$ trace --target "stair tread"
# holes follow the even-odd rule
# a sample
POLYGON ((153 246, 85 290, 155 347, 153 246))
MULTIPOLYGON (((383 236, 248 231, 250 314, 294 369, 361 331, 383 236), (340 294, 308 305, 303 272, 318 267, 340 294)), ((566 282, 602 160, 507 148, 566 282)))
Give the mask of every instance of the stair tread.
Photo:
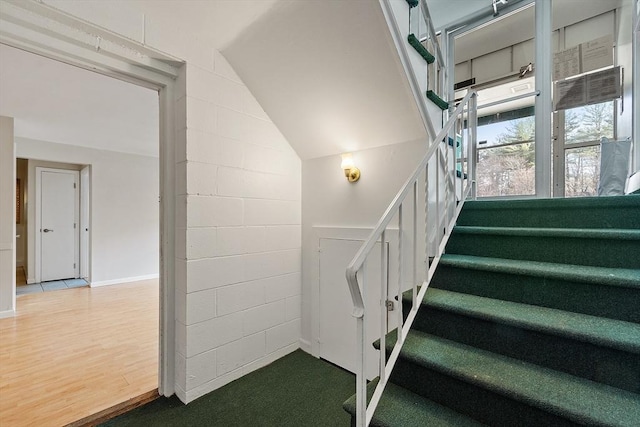
POLYGON ((589 343, 608 347, 633 353, 640 354, 640 324, 550 308, 494 299, 473 295, 432 288, 427 291, 422 304, 473 317, 498 323, 513 325, 522 328, 562 336, 566 336, 589 343))
POLYGON ((470 269, 527 275, 597 284, 630 287, 640 289, 640 270, 635 269, 612 268, 595 266, 573 265, 569 264, 499 258, 452 254, 444 254, 439 261, 441 265, 470 269))
MULTIPOLYGON (((603 425, 637 425, 637 421, 640 417, 640 395, 500 355, 417 331, 412 329, 406 338, 399 358, 448 374, 458 379, 478 386, 567 418, 579 423, 603 425)), ((389 351, 396 342, 391 335, 387 341, 387 347, 389 351)))
POLYGON ((640 195, 627 195, 623 196, 591 197, 570 198, 501 200, 472 200, 465 202, 465 206, 457 220, 457 225, 478 225, 546 227, 557 228, 598 228, 621 229, 640 229, 640 195))
POLYGON ((414 34, 409 34, 407 39, 409 43, 428 64, 435 62, 435 56, 428 51, 427 49, 414 34))
POLYGON ((470 210, 489 210, 520 209, 529 210, 533 208, 554 209, 552 208, 565 209, 579 209, 601 207, 609 208, 616 207, 640 207, 640 195, 626 195, 624 196, 592 197, 570 198, 525 199, 505 200, 471 200, 465 203, 465 209, 470 210))
MULTIPOLYGON (((481 426, 484 425, 466 416, 414 393, 398 385, 388 382, 374 414, 370 426, 404 426, 411 427, 419 425, 427 425, 437 427, 481 426)), ((355 414, 355 394, 343 404, 344 409, 351 414, 355 414)), ((378 378, 367 384, 367 394, 370 398, 378 383, 378 378)))
POLYGON ((448 109, 449 107, 449 103, 443 99, 437 94, 432 90, 428 90, 426 94, 427 98, 439 107, 443 111, 448 109))
POLYGON ((590 228, 553 228, 531 227, 502 227, 480 226, 469 226, 459 225, 454 228, 454 233, 461 234, 474 234, 497 235, 520 236, 538 236, 559 237, 582 238, 586 239, 593 238, 618 239, 627 240, 640 240, 640 230, 630 229, 590 228))

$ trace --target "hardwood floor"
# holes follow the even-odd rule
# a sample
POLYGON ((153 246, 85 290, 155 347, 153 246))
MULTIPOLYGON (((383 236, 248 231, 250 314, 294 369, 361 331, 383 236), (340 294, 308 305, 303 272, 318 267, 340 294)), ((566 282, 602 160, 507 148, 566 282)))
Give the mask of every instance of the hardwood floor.
POLYGON ((0 320, 0 426, 62 426, 106 409, 157 388, 159 315, 159 287, 157 279, 95 288, 79 288, 17 296, 17 316, 0 320))

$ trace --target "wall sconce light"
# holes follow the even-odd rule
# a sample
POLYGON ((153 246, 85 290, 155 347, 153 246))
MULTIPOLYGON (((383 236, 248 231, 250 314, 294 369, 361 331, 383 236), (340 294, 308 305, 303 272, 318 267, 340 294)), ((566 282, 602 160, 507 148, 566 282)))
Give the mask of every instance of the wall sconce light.
POLYGON ((360 176, 360 170, 356 167, 355 167, 351 153, 342 154, 342 158, 341 167, 345 172, 345 176, 349 182, 355 182, 359 180, 360 176))

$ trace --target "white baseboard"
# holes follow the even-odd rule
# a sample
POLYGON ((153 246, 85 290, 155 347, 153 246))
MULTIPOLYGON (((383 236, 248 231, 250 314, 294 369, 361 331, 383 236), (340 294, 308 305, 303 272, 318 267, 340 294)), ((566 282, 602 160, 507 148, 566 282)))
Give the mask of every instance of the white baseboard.
POLYGON ((175 394, 179 399, 180 401, 186 405, 188 403, 187 398, 186 392, 183 391, 180 387, 176 385, 175 388, 175 394))
POLYGON ((182 391, 176 386, 176 394, 183 403, 189 403, 196 399, 221 387, 239 378, 265 366, 295 351, 299 348, 299 342, 294 343, 279 349, 239 368, 214 379, 206 383, 191 389, 185 393, 185 399, 181 395, 182 391))
POLYGON ((0 319, 3 318, 14 317, 16 314, 15 310, 6 310, 0 312, 0 319))
POLYGON ((312 349, 310 341, 300 338, 299 343, 300 341, 300 349, 301 349, 307 353, 310 354, 312 354, 312 349))
POLYGON ((94 282, 90 282, 90 287, 96 287, 113 285, 134 282, 146 280, 158 279, 160 274, 151 274, 149 275, 138 276, 132 277, 128 277, 116 279, 94 282))

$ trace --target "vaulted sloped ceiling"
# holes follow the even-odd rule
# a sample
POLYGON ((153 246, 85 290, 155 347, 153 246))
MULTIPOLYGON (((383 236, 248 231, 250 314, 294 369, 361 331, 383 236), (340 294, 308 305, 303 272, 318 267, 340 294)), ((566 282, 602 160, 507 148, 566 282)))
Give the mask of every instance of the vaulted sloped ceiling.
POLYGON ((221 51, 302 159, 306 159, 420 139, 426 134, 378 1, 325 1, 279 1, 221 51))

